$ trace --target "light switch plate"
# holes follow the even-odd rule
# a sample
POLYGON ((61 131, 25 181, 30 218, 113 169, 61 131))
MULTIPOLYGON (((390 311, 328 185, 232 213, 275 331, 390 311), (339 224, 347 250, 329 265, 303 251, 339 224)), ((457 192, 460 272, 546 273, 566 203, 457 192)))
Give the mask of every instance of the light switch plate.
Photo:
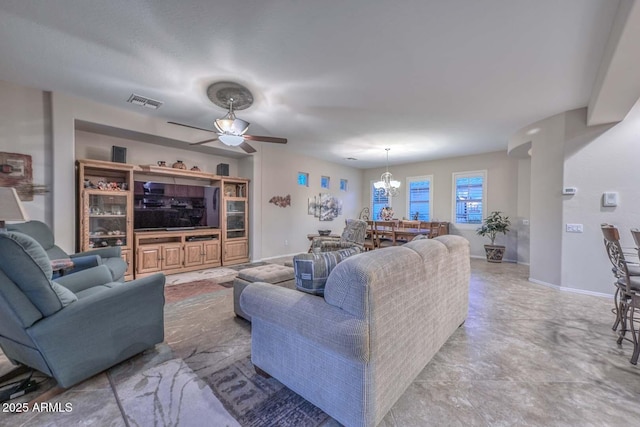
POLYGON ((565 228, 566 232, 573 233, 583 233, 583 224, 571 224, 567 223, 565 228))

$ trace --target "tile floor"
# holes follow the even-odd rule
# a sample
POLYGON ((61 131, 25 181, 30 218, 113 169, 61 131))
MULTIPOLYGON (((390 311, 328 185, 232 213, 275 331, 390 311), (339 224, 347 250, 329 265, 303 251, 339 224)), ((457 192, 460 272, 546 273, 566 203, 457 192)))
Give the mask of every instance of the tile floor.
MULTIPOLYGON (((640 418, 640 366, 629 365, 632 345, 626 341, 620 349, 610 328, 613 320, 611 299, 560 291, 528 282, 528 267, 514 264, 490 264, 475 258, 472 262, 472 276, 469 317, 416 379, 383 420, 382 426, 522 425, 543 426, 627 426, 640 418)), ((175 418, 158 416, 158 409, 150 403, 148 411, 125 411, 131 401, 124 392, 115 397, 112 386, 131 391, 131 378, 148 368, 165 364, 169 373, 184 370, 183 361, 199 378, 249 354, 250 325, 233 316, 232 289, 215 293, 203 303, 198 297, 168 305, 166 309, 166 342, 147 354, 128 361, 71 389, 55 400, 74 402, 74 413, 24 414, 9 416, 0 412, 0 426, 74 425, 81 422, 85 425, 176 425, 175 418)), ((0 375, 12 368, 0 354, 0 375)), ((190 425, 191 420, 184 418, 177 425, 190 425)))

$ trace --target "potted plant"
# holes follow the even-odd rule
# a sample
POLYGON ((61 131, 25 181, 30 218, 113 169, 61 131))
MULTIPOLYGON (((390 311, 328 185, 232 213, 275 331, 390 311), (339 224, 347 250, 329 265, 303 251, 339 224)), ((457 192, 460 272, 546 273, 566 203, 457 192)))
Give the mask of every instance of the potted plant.
POLYGON ((501 233, 506 235, 511 224, 508 216, 504 216, 500 211, 493 211, 483 220, 483 225, 476 230, 477 234, 484 237, 489 237, 491 241, 491 245, 485 245, 486 258, 488 262, 501 263, 505 250, 505 246, 494 244, 497 234, 501 233))

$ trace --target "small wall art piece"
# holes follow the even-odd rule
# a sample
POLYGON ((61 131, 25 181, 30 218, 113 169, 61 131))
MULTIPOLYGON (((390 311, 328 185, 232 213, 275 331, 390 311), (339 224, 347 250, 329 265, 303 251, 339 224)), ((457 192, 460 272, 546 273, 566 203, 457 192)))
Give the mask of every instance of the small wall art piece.
POLYGON ((328 193, 322 193, 317 196, 308 199, 308 214, 316 217, 321 221, 331 221, 342 214, 342 201, 328 193))
POLYGON ((321 188, 325 189, 329 189, 330 185, 330 177, 326 176, 321 176, 321 188))
POLYGON ((308 187, 309 185, 309 174, 304 172, 298 172, 298 185, 308 187))
POLYGON ((346 179, 340 179, 340 190, 345 192, 348 191, 348 180, 346 179))
POLYGON ((277 206, 280 207, 284 208, 290 206, 291 202, 291 198, 290 194, 285 196, 273 196, 269 201, 269 203, 272 203, 277 206))
POLYGON ((28 155, 16 153, 0 152, 0 186, 5 187, 11 187, 15 188, 19 196, 22 201, 33 201, 34 189, 32 179, 32 157, 28 155))
POLYGON ((320 210, 319 221, 331 221, 337 217, 342 214, 342 202, 335 197, 327 193, 322 193, 324 194, 320 194, 320 210))
POLYGON ((320 210, 320 206, 318 202, 317 201, 317 197, 313 196, 315 197, 310 197, 308 200, 308 215, 313 215, 311 216, 319 217, 320 210))

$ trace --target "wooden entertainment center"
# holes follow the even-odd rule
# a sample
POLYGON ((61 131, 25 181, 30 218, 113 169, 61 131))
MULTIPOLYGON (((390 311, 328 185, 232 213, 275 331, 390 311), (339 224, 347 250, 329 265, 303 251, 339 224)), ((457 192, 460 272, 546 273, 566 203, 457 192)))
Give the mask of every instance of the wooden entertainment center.
POLYGON ((101 247, 118 246, 122 247, 122 255, 129 267, 125 276, 126 281, 161 271, 168 274, 219 266, 249 262, 248 217, 248 179, 223 176, 202 172, 147 165, 134 165, 94 160, 77 160, 78 189, 78 250, 83 251, 101 247), (185 179, 196 184, 187 187, 178 185, 166 184, 168 188, 177 189, 169 195, 179 200, 204 196, 204 191, 197 186, 217 188, 219 196, 219 222, 217 227, 175 227, 139 230, 134 230, 134 193, 137 189, 136 176, 146 179, 150 177, 161 177, 165 179, 185 179))

